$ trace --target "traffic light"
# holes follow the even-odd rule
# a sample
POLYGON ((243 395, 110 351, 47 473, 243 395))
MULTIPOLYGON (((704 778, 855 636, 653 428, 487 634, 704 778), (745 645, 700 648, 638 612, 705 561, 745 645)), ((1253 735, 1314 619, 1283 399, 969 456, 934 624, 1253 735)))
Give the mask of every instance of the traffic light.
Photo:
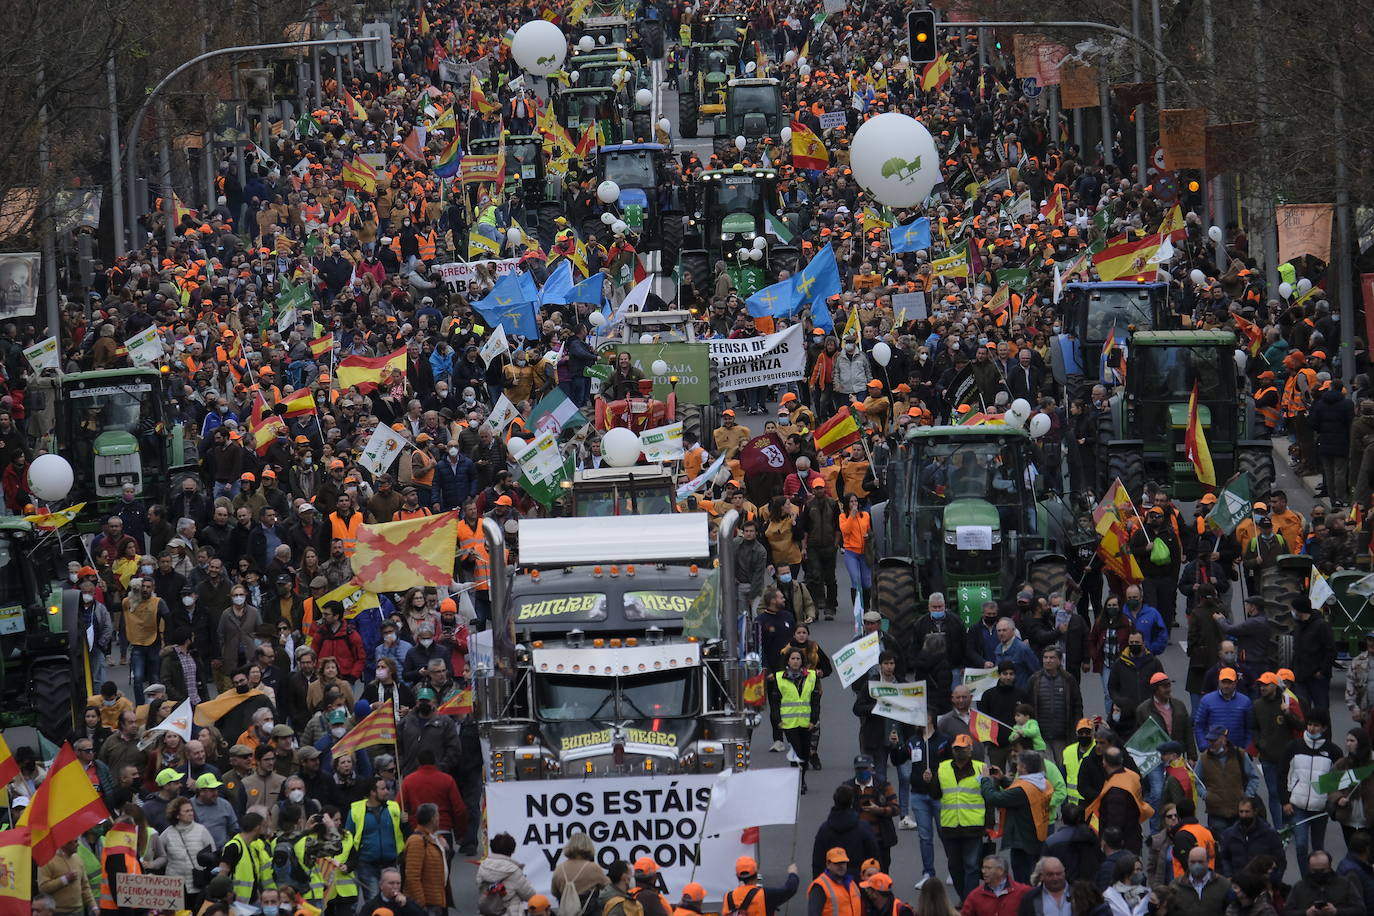
POLYGON ((1182 211, 1187 212, 1205 213, 1205 180, 1201 170, 1178 170, 1178 183, 1179 197, 1182 211))
POLYGON ((909 42, 909 57, 912 65, 922 65, 935 61, 939 55, 937 46, 935 13, 931 9, 907 12, 907 26, 909 42))

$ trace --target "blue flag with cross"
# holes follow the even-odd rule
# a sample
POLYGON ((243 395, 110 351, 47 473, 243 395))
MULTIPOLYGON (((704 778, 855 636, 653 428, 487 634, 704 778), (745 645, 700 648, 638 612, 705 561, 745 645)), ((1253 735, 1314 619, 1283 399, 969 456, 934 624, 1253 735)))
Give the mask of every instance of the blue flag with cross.
POLYGON ((536 338, 540 335, 535 310, 535 305, 520 281, 514 274, 507 274, 499 279, 488 295, 472 304, 488 325, 501 325, 507 334, 529 338, 536 338))
POLYGON ((789 317, 795 314, 801 302, 796 291, 796 277, 795 275, 756 292, 746 300, 746 309, 751 317, 770 317, 775 319, 789 317))
POLYGON ((922 217, 907 225, 894 227, 890 230, 891 248, 894 253, 914 252, 920 250, 929 250, 931 245, 930 222, 928 218, 922 217))
POLYGON ((795 278, 795 285, 799 305, 810 305, 813 323, 817 327, 829 332, 834 331, 834 324, 827 303, 830 298, 843 292, 833 248, 827 245, 820 250, 795 278))

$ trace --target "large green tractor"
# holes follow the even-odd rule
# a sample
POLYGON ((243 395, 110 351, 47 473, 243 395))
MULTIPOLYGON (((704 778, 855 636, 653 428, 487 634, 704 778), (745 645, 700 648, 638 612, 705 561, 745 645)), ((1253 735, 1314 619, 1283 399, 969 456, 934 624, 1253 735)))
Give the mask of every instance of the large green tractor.
POLYGON ((713 120, 726 112, 726 87, 734 72, 739 52, 738 44, 732 41, 695 44, 687 50, 687 65, 681 79, 678 100, 679 131, 684 138, 697 138, 702 120, 713 120))
POLYGON ((724 111, 714 116, 713 150, 718 154, 734 147, 736 138, 741 136, 752 145, 766 137, 780 143, 781 129, 789 123, 783 108, 780 84, 776 78, 738 78, 729 80, 726 85, 724 111))
POLYGON ((594 58, 575 62, 569 76, 575 89, 595 88, 614 91, 622 124, 628 119, 631 135, 622 142, 634 141, 651 142, 654 137, 651 102, 644 104, 639 94, 642 89, 652 91, 650 72, 633 58, 621 59, 612 56, 608 58, 598 54, 594 58), (617 80, 617 73, 625 75, 617 80))
POLYGON ((761 270, 772 282, 783 269, 794 273, 800 266, 800 252, 795 243, 796 235, 787 227, 799 225, 798 215, 782 210, 777 189, 777 171, 771 168, 750 168, 737 164, 730 169, 702 171, 689 190, 689 213, 682 254, 684 268, 697 278, 711 277, 710 268, 718 259, 761 270), (762 258, 756 260, 749 255, 759 237, 766 240, 762 258))
POLYGON ((873 507, 872 514, 879 558, 869 607, 879 611, 904 652, 913 652, 912 629, 928 594, 943 592, 949 606, 957 609, 966 624, 977 622, 984 601, 1003 599, 1025 581, 1040 595, 1063 594, 1069 586, 1067 559, 1070 550, 1096 536, 1078 533, 1071 506, 1052 494, 1035 465, 1033 442, 1026 430, 997 424, 915 428, 897 448, 887 471, 888 500, 873 507))
POLYGON ((626 142, 626 134, 633 128, 625 123, 619 90, 612 87, 574 87, 561 89, 553 96, 554 114, 559 124, 569 131, 575 141, 589 125, 600 124, 602 137, 606 143, 626 142))
MULTIPOLYGON (((545 168, 542 136, 509 135, 504 138, 506 157, 506 171, 507 189, 517 182, 526 212, 522 220, 523 228, 537 233, 542 243, 553 235, 553 220, 563 213, 564 209, 560 201, 560 183, 555 179, 551 182, 545 168)), ((503 142, 496 138, 482 138, 470 140, 470 151, 475 156, 496 154, 503 142)))
POLYGON ((1174 497, 1189 500, 1198 498, 1204 490, 1185 451, 1189 399, 1195 386, 1198 393, 1198 415, 1211 454, 1218 486, 1242 470, 1250 475, 1251 493, 1268 494, 1275 479, 1271 442, 1244 438, 1252 425, 1253 402, 1240 387, 1234 333, 1227 331, 1175 330, 1171 331, 1137 331, 1130 339, 1125 385, 1112 399, 1109 428, 1103 430, 1107 467, 1105 480, 1121 479, 1128 492, 1140 493, 1147 479, 1168 485, 1174 497))

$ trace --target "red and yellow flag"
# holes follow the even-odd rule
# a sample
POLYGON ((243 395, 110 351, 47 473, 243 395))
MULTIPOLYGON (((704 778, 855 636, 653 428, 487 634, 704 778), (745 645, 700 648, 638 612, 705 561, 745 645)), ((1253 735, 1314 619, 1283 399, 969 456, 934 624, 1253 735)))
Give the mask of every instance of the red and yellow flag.
POLYGON ((766 673, 762 672, 750 678, 743 682, 742 700, 745 705, 754 708, 761 708, 765 702, 765 685, 766 673))
POLYGON ((20 774, 20 769, 18 765, 2 735, 0 735, 0 785, 6 785, 20 774))
POLYGON ((333 346, 333 339, 332 335, 326 335, 308 342, 312 355, 318 359, 328 354, 331 350, 333 346))
POLYGON ((0 832, 0 875, 7 876, 7 880, 0 881, 0 916, 30 916, 33 896, 32 875, 31 831, 27 827, 0 832))
POLYGON ((288 435, 288 430, 284 421, 268 407, 262 395, 259 391, 255 397, 250 417, 249 427, 252 435, 255 450, 259 456, 264 455, 278 435, 288 435))
POLYGON ((978 741, 994 743, 998 741, 1003 725, 1000 721, 993 718, 974 709, 969 710, 969 729, 978 741))
POLYGON ((467 715, 473 711, 473 692, 470 687, 459 692, 436 708, 436 712, 447 715, 467 715))
POLYGON ((383 371, 389 369, 404 373, 407 369, 407 356, 406 349, 402 347, 384 356, 372 357, 350 356, 340 361, 336 369, 336 378, 340 389, 356 386, 360 392, 367 393, 376 388, 383 380, 383 371))
POLYGON ((372 746, 396 743, 395 717, 392 702, 388 700, 377 707, 334 744, 331 750, 331 757, 336 758, 372 746))
POLYGON ((1168 212, 1162 221, 1157 233, 1162 236, 1167 235, 1171 241, 1181 241, 1187 236, 1186 221, 1179 204, 1175 204, 1168 212))
POLYGON ((1099 536, 1098 552, 1108 570, 1127 583, 1138 583, 1144 579, 1137 562, 1129 550, 1130 531, 1127 519, 1134 518, 1138 521, 1138 516, 1132 500, 1121 481, 1116 479, 1093 511, 1094 527, 1099 536))
POLYGON ((1064 225, 1064 212, 1062 202, 1062 197, 1058 191, 1053 191, 1050 198, 1040 210, 1046 224, 1051 227, 1064 225))
POLYGON ((813 131, 803 123, 795 119, 790 122, 792 163, 795 169, 810 170, 823 170, 829 167, 829 152, 813 131))
POLYGON ((1197 381, 1195 379, 1189 400, 1187 426, 1185 432, 1185 453, 1192 463, 1199 482, 1210 487, 1216 487, 1216 475, 1205 433, 1199 418, 1197 381))
POLYGON ((328 218, 328 225, 332 227, 340 223, 349 223, 353 217, 358 216, 358 210, 352 201, 348 201, 345 206, 336 213, 328 218))
POLYGON ((286 418, 292 418, 302 416, 313 415, 316 411, 314 398, 309 388, 301 388, 282 398, 279 404, 285 408, 285 413, 281 415, 286 418))
POLYGON ((950 78, 953 68, 947 54, 941 54, 936 60, 931 62, 923 69, 921 77, 921 87, 923 91, 930 92, 940 87, 950 78))
POLYGON ((360 527, 352 562, 356 582, 369 591, 378 593, 403 590, 420 585, 446 585, 452 582, 457 543, 458 511, 451 511, 437 515, 360 527))
POLYGON ((343 94, 345 106, 348 114, 352 119, 364 121, 368 120, 368 116, 365 108, 349 93, 345 90, 343 94))
POLYGON ((1263 332, 1259 326, 1237 314, 1232 316, 1236 324, 1237 330, 1241 336, 1245 339, 1247 352, 1252 359, 1259 356, 1263 342, 1263 332))
POLYGON ((815 430, 812 435, 818 454, 824 455, 837 453, 860 439, 861 431, 852 409, 846 407, 815 430))
POLYGON ((1158 235, 1149 235, 1137 242, 1126 239, 1109 245, 1101 251, 1093 255, 1093 262, 1101 279, 1106 282, 1148 274, 1151 278, 1155 275, 1154 258, 1162 246, 1162 237, 1158 235))
POLYGON ((469 107, 476 109, 484 115, 498 110, 499 106, 489 101, 481 87, 475 72, 470 75, 469 107))
POLYGON ((378 174, 375 168, 359 157, 355 158, 344 165, 340 173, 340 177, 345 187, 375 193, 377 188, 378 174))
POLYGON ((62 846, 108 818, 110 814, 75 755, 70 743, 65 742, 51 765, 47 778, 35 793, 29 806, 20 817, 16 826, 30 828, 33 859, 40 867, 50 861, 62 846))

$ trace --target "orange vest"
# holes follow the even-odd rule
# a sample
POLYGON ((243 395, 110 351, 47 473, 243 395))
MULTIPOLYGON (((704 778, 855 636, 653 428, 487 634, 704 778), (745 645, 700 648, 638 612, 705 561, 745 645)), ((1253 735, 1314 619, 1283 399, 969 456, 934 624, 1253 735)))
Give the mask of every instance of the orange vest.
MULTIPOLYGON (((1038 839, 1042 842, 1047 838, 1050 819, 1050 806, 1053 793, 1049 788, 1041 789, 1033 783, 1018 777, 1011 785, 1011 788, 1021 788, 1028 800, 1038 839)), ((999 829, 1005 835, 1006 809, 1002 809, 999 829)))
POLYGON ((821 916, 862 916, 863 908, 857 881, 850 881, 847 886, 838 883, 824 872, 811 883, 808 889, 808 897, 810 888, 820 887, 826 895, 821 916))
POLYGON ((335 511, 329 515, 332 531, 331 539, 339 539, 343 541, 345 556, 352 558, 355 552, 358 532, 362 522, 362 513, 355 510, 349 520, 344 522, 335 511))
POLYGON ((1277 427, 1280 418, 1278 390, 1275 386, 1269 385, 1254 393, 1253 397, 1257 412, 1260 416, 1266 428, 1273 429, 1277 427))
POLYGON ((742 907, 747 916, 768 916, 766 908, 763 887, 756 885, 741 885, 728 893, 723 897, 722 914, 728 914, 742 907))
POLYGON ((475 556, 474 579, 476 591, 487 591, 490 587, 490 559, 480 520, 472 527, 461 518, 458 523, 458 549, 471 549, 475 556))
POLYGON ((1305 411, 1308 402, 1318 384, 1316 372, 1309 368, 1303 368, 1287 379, 1280 406, 1285 417, 1292 417, 1305 411), (1299 385, 1299 378, 1305 379, 1305 384, 1299 385))
POLYGON ((427 262, 433 261, 436 255, 437 245, 437 237, 435 232, 432 228, 427 235, 417 235, 417 239, 419 246, 419 255, 421 259, 427 262))
POLYGON ((421 506, 414 510, 400 509, 396 514, 396 520, 406 520, 425 517, 432 515, 430 510, 421 506))
POLYGON ((141 874, 142 870, 137 852, 138 840, 137 827, 130 825, 117 825, 105 836, 105 844, 101 854, 101 883, 99 901, 99 909, 112 911, 118 909, 114 889, 111 884, 107 863, 112 855, 124 856, 124 873, 141 874))
MULTIPOLYGON (((1215 869, 1215 861, 1217 846, 1214 836, 1210 830, 1199 824, 1186 824, 1178 828, 1179 832, 1189 832, 1196 840, 1196 845, 1201 846, 1207 850, 1209 868, 1215 869)), ((1175 856, 1171 856, 1173 869, 1172 874, 1175 879, 1183 877, 1186 873, 1186 865, 1180 863, 1175 856)))

